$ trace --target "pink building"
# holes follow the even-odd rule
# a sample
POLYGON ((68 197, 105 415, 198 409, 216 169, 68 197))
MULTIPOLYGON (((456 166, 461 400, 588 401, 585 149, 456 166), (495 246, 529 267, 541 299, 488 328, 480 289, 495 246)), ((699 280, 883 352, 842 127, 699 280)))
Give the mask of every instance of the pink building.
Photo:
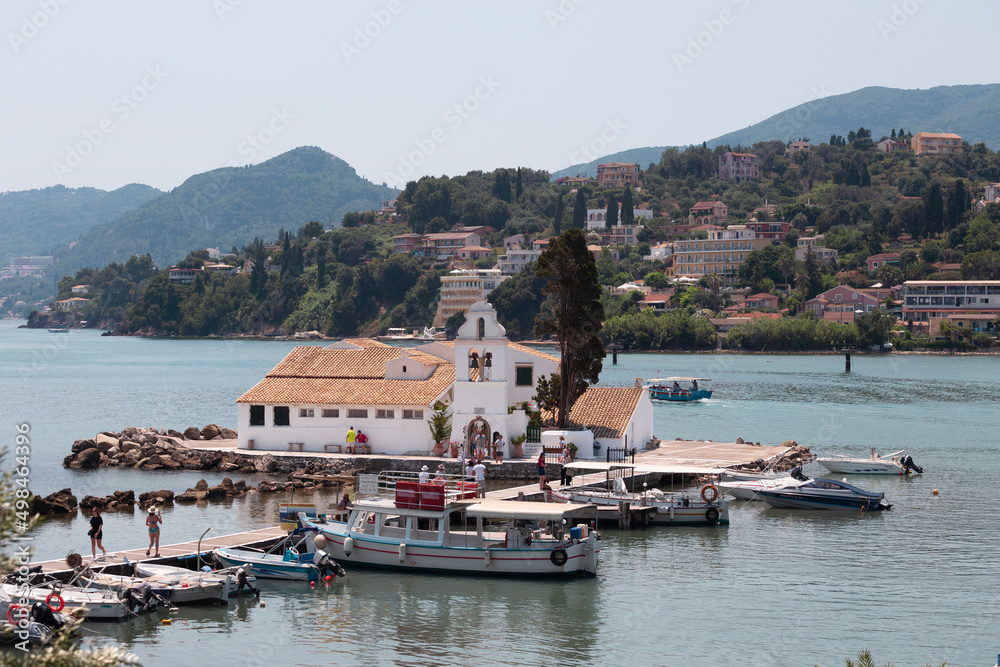
POLYGON ((720 201, 713 202, 699 202, 689 210, 688 224, 693 225, 716 224, 728 221, 728 206, 724 203, 720 201))
POLYGON ((899 253, 881 253, 867 257, 866 261, 867 267, 869 271, 874 271, 883 266, 898 264, 900 260, 900 256, 899 253))
POLYGON ((728 181, 741 182, 747 180, 758 181, 760 177, 759 170, 759 157, 753 154, 747 153, 726 152, 719 156, 719 178, 728 181))
POLYGON ((755 234, 755 238, 762 239, 768 239, 778 243, 784 243, 786 233, 791 229, 792 224, 789 222, 756 222, 752 221, 745 224, 747 228, 753 230, 755 234))

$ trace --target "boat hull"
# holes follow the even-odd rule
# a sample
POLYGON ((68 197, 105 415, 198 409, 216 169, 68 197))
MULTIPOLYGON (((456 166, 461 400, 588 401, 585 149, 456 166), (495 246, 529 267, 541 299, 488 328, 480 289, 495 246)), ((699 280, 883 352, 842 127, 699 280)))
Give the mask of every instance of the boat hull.
MULTIPOLYGON (((89 620, 117 620, 125 618, 129 612, 113 591, 106 591, 91 589, 73 591, 64 589, 56 591, 46 587, 35 587, 29 591, 27 597, 32 602, 40 602, 45 603, 50 594, 57 593, 62 597, 65 611, 76 608, 81 608, 85 610, 85 617, 89 620)), ((12 599, 19 598, 17 586, 10 584, 4 584, 3 589, 12 599)))
POLYGON ((318 572, 316 567, 310 563, 284 561, 282 556, 262 554, 256 554, 227 549, 216 549, 214 553, 225 567, 234 567, 247 566, 254 576, 261 578, 294 581, 318 580, 318 572))
POLYGON ((818 458, 817 462, 831 472, 843 474, 902 475, 908 473, 898 462, 863 459, 840 459, 818 458))
POLYGON ((693 501, 685 505, 680 501, 646 501, 644 505, 638 494, 631 496, 612 496, 582 492, 565 492, 557 491, 552 494, 554 498, 564 502, 591 503, 603 508, 617 508, 621 502, 628 502, 634 508, 655 507, 657 511, 649 516, 649 523, 655 525, 690 525, 723 524, 729 523, 729 501, 725 500, 710 503, 693 501))
POLYGON ((329 541, 323 551, 339 562, 382 568, 498 576, 561 576, 587 574, 595 574, 600 544, 594 532, 586 541, 553 543, 543 548, 512 549, 504 547, 502 541, 491 547, 472 547, 408 544, 381 540, 360 534, 349 534, 353 544, 348 555, 344 547, 348 533, 334 529, 322 528, 321 532, 329 541))
POLYGON ((881 503, 881 498, 837 496, 820 496, 801 493, 785 490, 787 491, 760 491, 759 496, 773 507, 791 509, 847 510, 860 511, 876 511, 889 508, 881 503))
POLYGON ((672 391, 665 389, 659 389, 650 387, 649 392, 650 398, 654 400, 677 402, 686 402, 712 398, 712 390, 676 391, 672 391))

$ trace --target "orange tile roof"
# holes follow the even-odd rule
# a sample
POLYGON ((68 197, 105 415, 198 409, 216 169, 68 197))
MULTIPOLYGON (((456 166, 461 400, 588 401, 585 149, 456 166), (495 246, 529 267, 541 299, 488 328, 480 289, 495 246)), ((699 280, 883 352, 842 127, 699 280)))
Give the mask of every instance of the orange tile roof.
POLYGON ((556 356, 549 354, 515 342, 508 342, 508 347, 511 349, 526 353, 543 359, 558 363, 560 362, 560 358, 556 356))
POLYGON ((621 438, 637 406, 643 392, 642 388, 626 387, 589 387, 573 406, 568 417, 569 421, 577 425, 590 427, 596 438, 621 438))
POLYGON ((428 406, 451 386, 454 381, 454 365, 440 365, 428 380, 387 380, 383 378, 307 378, 267 377, 238 399, 237 403, 347 405, 403 405, 428 406))

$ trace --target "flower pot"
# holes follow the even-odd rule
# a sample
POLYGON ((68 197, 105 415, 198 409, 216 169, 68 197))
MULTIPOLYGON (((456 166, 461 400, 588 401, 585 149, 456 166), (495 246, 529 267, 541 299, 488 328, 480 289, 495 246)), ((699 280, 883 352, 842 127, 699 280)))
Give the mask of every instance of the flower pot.
POLYGON ((458 458, 459 451, 459 447, 452 447, 451 450, 451 454, 452 458, 458 458))
POLYGON ((517 459, 523 458, 524 454, 523 449, 523 445, 511 445, 511 458, 517 459))
POLYGON ((433 450, 433 454, 435 457, 439 457, 443 456, 444 451, 445 447, 443 443, 435 443, 433 450))

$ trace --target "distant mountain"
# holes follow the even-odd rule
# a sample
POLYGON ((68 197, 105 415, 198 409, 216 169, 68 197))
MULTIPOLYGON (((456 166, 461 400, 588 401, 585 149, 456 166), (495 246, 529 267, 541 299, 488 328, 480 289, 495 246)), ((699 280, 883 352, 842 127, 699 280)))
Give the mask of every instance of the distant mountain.
MULTIPOLYGON (((747 147, 759 141, 778 140, 788 141, 807 136, 813 143, 827 142, 832 134, 845 135, 861 126, 871 129, 876 142, 882 135, 901 128, 909 131, 954 132, 970 143, 983 142, 994 151, 1000 149, 1000 84, 973 85, 941 86, 923 90, 909 90, 881 87, 869 87, 849 93, 821 98, 794 107, 746 128, 723 135, 707 141, 709 148, 721 145, 741 145, 747 147)), ((552 173, 552 179, 580 174, 595 177, 597 164, 609 162, 637 162, 643 169, 651 162, 658 162, 666 146, 632 149, 608 155, 589 163, 575 165, 552 173)), ((698 138, 692 138, 694 143, 702 143, 698 138)))
POLYGON ((650 163, 660 163, 662 152, 668 148, 667 146, 655 147, 635 148, 604 156, 591 162, 574 165, 552 173, 551 181, 566 176, 583 176, 596 177, 598 164, 613 162, 638 163, 641 169, 646 169, 650 163))
POLYGON ((875 140, 901 127, 908 131, 955 132, 972 144, 983 142, 994 151, 1000 149, 1000 84, 941 86, 923 90, 908 90, 880 87, 870 87, 849 93, 822 98, 794 107, 744 129, 723 135, 707 142, 710 147, 727 144, 748 146, 755 142, 777 139, 787 141, 807 136, 813 143, 826 142, 832 134, 844 135, 860 126, 870 129, 875 140))
POLYGON ((131 184, 110 192, 94 188, 70 189, 62 185, 41 189, 0 193, 0 238, 4 239, 0 264, 6 264, 10 257, 51 254, 56 247, 69 243, 91 228, 118 218, 127 211, 163 194, 160 190, 145 185, 131 184))
POLYGON ((180 260, 193 250, 218 246, 224 253, 234 246, 249 244, 256 236, 272 242, 280 229, 296 231, 310 221, 318 221, 327 226, 340 222, 345 212, 377 208, 380 202, 395 197, 399 190, 373 184, 361 178, 346 162, 316 147, 300 147, 258 165, 238 168, 222 168, 193 176, 173 190, 83 234, 75 245, 58 250, 61 260, 56 272, 66 275, 82 267, 102 267, 112 261, 123 261, 134 254, 149 253, 160 267, 180 260))

